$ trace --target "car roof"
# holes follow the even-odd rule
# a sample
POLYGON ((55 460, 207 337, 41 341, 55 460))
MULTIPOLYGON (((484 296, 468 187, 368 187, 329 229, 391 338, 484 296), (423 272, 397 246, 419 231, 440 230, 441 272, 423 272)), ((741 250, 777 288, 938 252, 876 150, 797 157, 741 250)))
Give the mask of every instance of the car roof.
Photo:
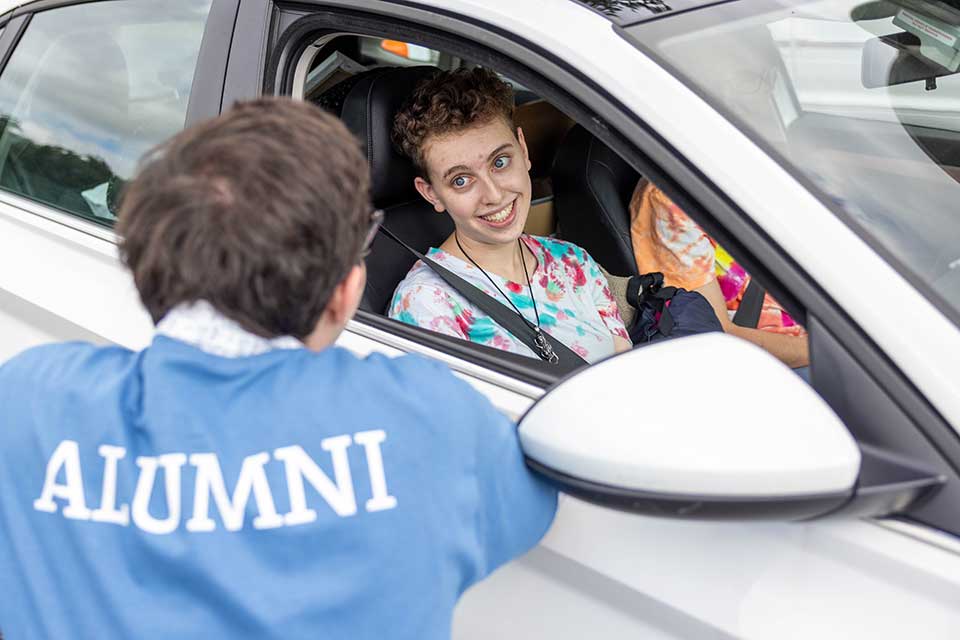
MULTIPOLYGON (((571 0, 587 7, 604 16, 619 26, 625 27, 634 24, 708 6, 730 2, 735 0, 571 0)), ((0 15, 5 14, 20 6, 28 4, 31 0, 0 0, 0 15)))
POLYGON ((665 17, 709 6, 727 3, 736 0, 572 0, 591 9, 609 19, 618 26, 625 27, 642 22, 665 17))
POLYGON ((19 6, 25 4, 28 0, 0 0, 0 15, 6 14, 19 6))

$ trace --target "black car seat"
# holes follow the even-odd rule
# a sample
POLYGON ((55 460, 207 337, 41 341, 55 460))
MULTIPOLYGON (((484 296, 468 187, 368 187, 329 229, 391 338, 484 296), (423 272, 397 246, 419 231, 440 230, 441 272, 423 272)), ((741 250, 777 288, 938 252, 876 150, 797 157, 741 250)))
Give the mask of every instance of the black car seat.
POLYGON ((551 175, 554 195, 554 206, 561 237, 582 247, 600 264, 610 272, 619 275, 632 275, 638 273, 631 242, 629 202, 640 175, 616 154, 579 124, 568 132, 556 155, 551 175))
MULTIPOLYGON (((435 67, 421 66, 402 68, 380 68, 367 73, 353 84, 343 101, 339 114, 350 130, 358 136, 363 144, 371 171, 371 195, 374 205, 385 212, 384 225, 417 250, 424 252, 431 246, 439 246, 453 231, 453 223, 447 214, 438 214, 414 189, 415 170, 411 161, 395 149, 391 139, 391 131, 395 114, 419 83, 437 71, 435 67)), ((381 234, 375 239, 367 260, 367 283, 361 309, 385 314, 394 290, 416 260, 411 255, 381 234)))

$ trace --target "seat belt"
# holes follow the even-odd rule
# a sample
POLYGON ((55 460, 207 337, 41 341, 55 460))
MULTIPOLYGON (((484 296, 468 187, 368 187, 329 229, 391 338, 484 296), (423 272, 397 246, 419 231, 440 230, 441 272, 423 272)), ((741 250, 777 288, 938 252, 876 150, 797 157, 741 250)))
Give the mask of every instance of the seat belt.
POLYGON ((544 332, 537 332, 520 316, 513 310, 467 281, 408 245, 387 228, 381 224, 380 231, 422 261, 443 280, 468 301, 479 309, 529 348, 543 360, 555 366, 560 374, 564 375, 588 364, 585 360, 557 339, 544 332), (555 362, 543 353, 544 349, 540 341, 545 341, 556 356, 555 362))
POLYGON ((751 278, 743 295, 738 308, 732 320, 733 323, 739 326, 747 328, 757 328, 762 310, 762 307, 765 296, 765 291, 755 278, 751 278))

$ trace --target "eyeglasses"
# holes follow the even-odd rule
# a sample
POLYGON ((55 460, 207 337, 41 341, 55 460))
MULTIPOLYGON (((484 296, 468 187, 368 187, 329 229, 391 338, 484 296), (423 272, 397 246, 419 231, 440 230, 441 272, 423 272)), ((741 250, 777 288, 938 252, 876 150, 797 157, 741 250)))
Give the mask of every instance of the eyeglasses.
POLYGON ((370 213, 370 225, 366 235, 364 241, 360 255, 360 260, 364 260, 369 255, 372 244, 384 219, 384 212, 380 209, 376 209, 370 213))

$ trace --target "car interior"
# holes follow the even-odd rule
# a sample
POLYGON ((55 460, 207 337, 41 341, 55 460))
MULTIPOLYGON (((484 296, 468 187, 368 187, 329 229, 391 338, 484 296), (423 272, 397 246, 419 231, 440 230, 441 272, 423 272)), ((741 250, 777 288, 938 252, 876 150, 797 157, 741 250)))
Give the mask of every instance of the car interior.
MULTIPOLYGON (((460 59, 411 44, 358 35, 338 35, 313 44, 304 55, 295 84, 300 96, 338 115, 364 143, 371 166, 373 204, 385 212, 384 226, 421 253, 440 244, 453 232, 453 224, 447 215, 438 215, 414 188, 414 170, 411 161, 394 148, 390 136, 394 114, 422 80, 438 69, 451 69, 468 63, 460 59)), ((610 274, 631 275, 637 272, 630 240, 629 202, 640 175, 627 162, 558 108, 506 77, 514 85, 516 104, 515 122, 523 129, 531 156, 532 206, 525 230, 535 235, 554 235, 585 248, 610 274)), ((381 234, 375 241, 367 261, 368 283, 361 309, 377 314, 385 314, 395 289, 416 260, 408 252, 381 234)))

